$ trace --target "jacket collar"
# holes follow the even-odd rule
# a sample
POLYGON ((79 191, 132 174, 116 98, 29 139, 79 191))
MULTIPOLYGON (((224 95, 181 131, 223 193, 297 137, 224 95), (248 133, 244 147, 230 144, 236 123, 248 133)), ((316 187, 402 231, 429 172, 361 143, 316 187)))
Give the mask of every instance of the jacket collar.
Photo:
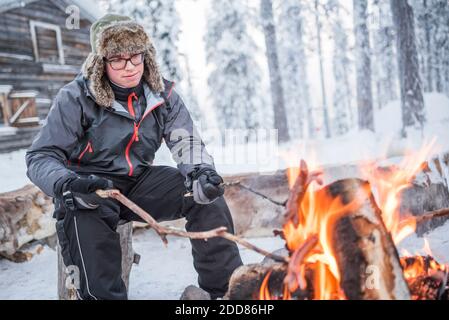
MULTIPOLYGON (((145 113, 146 113, 153 109, 164 101, 160 93, 156 93, 152 91, 146 83, 144 83, 144 93, 146 100, 146 105, 145 113)), ((115 100, 111 108, 106 108, 106 110, 127 118, 134 120, 134 119, 124 107, 120 103, 115 100)), ((80 72, 76 78, 77 80, 82 82, 84 92, 86 96, 90 98, 96 103, 95 96, 91 92, 89 88, 89 79, 85 78, 80 72)))

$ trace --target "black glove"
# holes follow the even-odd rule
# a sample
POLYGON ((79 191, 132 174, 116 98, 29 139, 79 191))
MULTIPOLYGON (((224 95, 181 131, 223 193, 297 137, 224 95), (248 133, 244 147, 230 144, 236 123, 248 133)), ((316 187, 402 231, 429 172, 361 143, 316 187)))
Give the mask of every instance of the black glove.
POLYGON ((70 210, 81 209, 97 209, 103 199, 94 192, 99 189, 113 189, 113 181, 93 175, 88 176, 89 177, 72 176, 62 185, 62 199, 65 208, 70 210))
POLYGON ((216 199, 224 194, 223 178, 212 168, 207 167, 198 168, 189 175, 186 183, 187 189, 193 193, 194 201, 200 204, 208 204, 214 202, 216 199))

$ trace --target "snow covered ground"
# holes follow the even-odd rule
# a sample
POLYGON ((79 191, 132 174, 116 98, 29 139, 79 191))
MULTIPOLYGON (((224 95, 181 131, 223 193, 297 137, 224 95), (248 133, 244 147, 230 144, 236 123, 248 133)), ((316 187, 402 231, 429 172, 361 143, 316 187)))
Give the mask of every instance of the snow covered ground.
MULTIPOLYGON (((159 238, 151 229, 138 232, 134 239, 133 246, 135 251, 142 256, 139 265, 134 265, 131 273, 129 299, 179 299, 185 287, 192 284, 197 285, 197 276, 193 266, 189 239, 169 237, 169 243, 166 249, 159 238)), ((22 263, 15 263, 0 259, 0 300, 5 299, 57 299, 57 253, 49 247, 45 246, 43 251, 28 262, 22 263)), ((273 251, 283 247, 283 241, 279 238, 253 238, 251 242, 265 249, 273 251)), ((256 253, 245 248, 239 247, 244 264, 259 262, 264 258, 256 253)))
POLYGON ((27 150, 19 150, 13 152, 4 154, 0 154, 0 192, 4 192, 14 190, 22 187, 31 182, 26 175, 25 152, 27 150))
MULTIPOLYGON (((131 272, 129 299, 179 299, 185 287, 192 284, 197 285, 196 274, 192 264, 191 249, 189 240, 182 238, 169 238, 169 244, 166 249, 152 230, 146 230, 138 233, 134 238, 134 250, 142 256, 139 266, 134 266, 131 272)), ((34 257, 31 261, 19 264, 0 259, 0 299, 57 299, 57 256, 55 251, 45 246, 43 251, 34 257)), ((449 222, 424 236, 429 242, 433 253, 439 262, 449 263, 449 222)), ((267 237, 247 239, 252 243, 269 251, 273 251, 283 247, 284 243, 280 238, 267 237)), ((400 244, 399 249, 405 249, 412 253, 423 253, 424 239, 413 235, 406 239, 400 244)), ((244 264, 259 262, 264 258, 256 253, 245 248, 239 247, 244 264)))

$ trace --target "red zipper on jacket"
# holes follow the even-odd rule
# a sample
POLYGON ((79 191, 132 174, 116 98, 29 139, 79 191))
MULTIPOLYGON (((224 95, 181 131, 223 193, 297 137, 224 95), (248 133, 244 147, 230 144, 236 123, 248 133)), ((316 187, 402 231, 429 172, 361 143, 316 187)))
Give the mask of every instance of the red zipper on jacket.
POLYGON ((135 113, 134 108, 132 104, 132 99, 138 100, 138 98, 134 91, 128 97, 128 110, 131 115, 131 116, 135 118, 135 113))
POLYGON ((163 101, 155 105, 143 115, 142 119, 141 119, 137 125, 134 121, 134 130, 132 138, 131 138, 126 147, 125 152, 125 157, 128 163, 130 169, 128 175, 132 177, 133 171, 133 166, 129 155, 130 149, 132 145, 135 141, 139 141, 138 135, 138 131, 141 124, 145 117, 153 110, 163 104, 163 101))
POLYGON ((137 96, 133 91, 128 97, 128 110, 131 115, 134 119, 134 124, 133 122, 134 129, 133 134, 131 139, 128 143, 125 150, 125 157, 129 166, 129 176, 132 176, 133 172, 133 167, 129 154, 130 149, 134 141, 138 141, 138 128, 135 119, 135 113, 134 108, 132 104, 132 99, 138 100, 137 96))
MULTIPOLYGON (((130 170, 129 171, 128 176, 132 176, 133 172, 133 166, 129 155, 130 149, 132 145, 135 141, 139 141, 138 135, 138 131, 141 124, 145 117, 155 109, 164 103, 164 101, 161 101, 155 105, 150 108, 147 112, 145 112, 140 121, 136 124, 135 120, 134 123, 134 130, 132 138, 131 138, 126 147, 125 152, 125 157, 129 166, 130 170)), ((133 98, 137 99, 137 96, 133 92, 128 98, 128 109, 131 115, 135 118, 135 114, 134 109, 132 105, 132 100, 133 98)), ((172 92, 174 86, 174 82, 167 96, 167 100, 169 98, 172 92)))
POLYGON ((82 158, 83 158, 86 152, 92 153, 93 151, 92 146, 90 141, 89 140, 86 146, 81 153, 78 158, 78 166, 80 166, 82 158))

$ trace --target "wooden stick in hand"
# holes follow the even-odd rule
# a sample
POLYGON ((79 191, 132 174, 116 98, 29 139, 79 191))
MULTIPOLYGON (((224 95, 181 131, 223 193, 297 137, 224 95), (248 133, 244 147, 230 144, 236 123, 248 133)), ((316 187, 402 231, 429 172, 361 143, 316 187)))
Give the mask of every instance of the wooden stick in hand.
POLYGON ((221 237, 240 244, 245 247, 279 262, 288 263, 289 258, 287 257, 276 255, 255 246, 243 239, 228 232, 226 227, 221 227, 206 231, 200 232, 188 232, 181 229, 170 227, 165 227, 157 223, 157 222, 151 215, 125 196, 117 189, 113 189, 111 190, 97 190, 96 194, 102 198, 112 198, 117 200, 136 214, 149 224, 161 238, 164 244, 168 245, 167 235, 171 235, 193 239, 202 239, 206 240, 210 238, 221 237))

